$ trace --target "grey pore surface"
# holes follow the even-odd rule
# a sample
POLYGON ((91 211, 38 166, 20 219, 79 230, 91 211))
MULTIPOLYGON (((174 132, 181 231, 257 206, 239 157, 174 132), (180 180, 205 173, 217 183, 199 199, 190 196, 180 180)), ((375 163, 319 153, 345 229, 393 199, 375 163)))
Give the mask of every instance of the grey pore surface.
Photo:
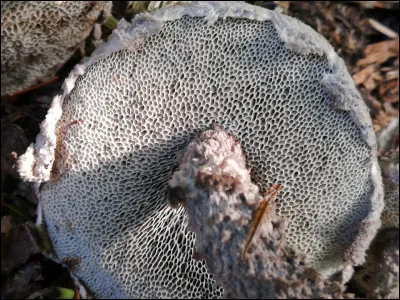
POLYGON ((93 25, 104 6, 105 2, 85 1, 1 1, 1 95, 14 93, 48 79, 70 58, 76 49, 77 44, 87 37, 92 29, 93 25))
POLYGON ((399 227, 399 152, 395 151, 387 155, 380 160, 380 165, 382 169, 384 187, 385 189, 385 195, 384 199, 385 205, 381 215, 382 225, 383 228, 399 227))
MULTIPOLYGON (((326 57, 311 53, 303 54, 290 50, 280 38, 273 22, 234 18, 218 19, 213 24, 200 17, 186 17, 164 22, 158 33, 141 40, 135 48, 117 51, 89 65, 63 102, 63 114, 57 126, 57 146, 51 181, 43 185, 40 193, 46 223, 57 254, 61 258, 79 258, 80 264, 76 273, 98 297, 211 297, 222 295, 202 263, 193 259, 194 235, 186 231, 187 221, 183 209, 171 210, 166 199, 169 180, 178 166, 180 155, 194 135, 208 128, 215 122, 238 137, 246 155, 253 179, 263 191, 274 183, 283 183, 283 189, 277 197, 277 213, 288 220, 287 239, 290 246, 307 254, 311 265, 326 277, 343 268, 343 253, 350 247, 358 233, 359 223, 370 214, 375 183, 371 171, 375 157, 364 137, 351 109, 346 111, 336 108, 336 99, 322 82, 325 75, 333 72, 326 57)), ((361 100, 356 98, 357 104, 365 110, 361 100)), ((281 17, 289 24, 291 19, 281 17)), ((343 102, 348 96, 342 93, 343 102)))

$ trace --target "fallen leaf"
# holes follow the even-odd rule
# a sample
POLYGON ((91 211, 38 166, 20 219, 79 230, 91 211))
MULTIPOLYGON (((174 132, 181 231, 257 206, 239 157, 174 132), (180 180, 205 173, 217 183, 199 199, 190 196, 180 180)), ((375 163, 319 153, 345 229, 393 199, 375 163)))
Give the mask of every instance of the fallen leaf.
POLYGON ((368 45, 363 52, 364 58, 357 61, 356 65, 359 66, 367 65, 372 63, 381 64, 388 60, 389 58, 398 56, 399 46, 398 47, 399 39, 391 40, 380 42, 368 45))
POLYGON ((396 56, 394 53, 390 52, 376 52, 378 53, 373 53, 369 54, 364 58, 357 61, 356 65, 358 66, 362 66, 374 63, 381 64, 388 60, 390 58, 396 56))
POLYGON ((397 103, 399 100, 399 83, 398 79, 393 79, 395 80, 383 81, 380 84, 379 90, 379 94, 382 98, 382 100, 386 103, 397 103))
POLYGON ((376 43, 370 44, 367 46, 363 52, 365 56, 367 56, 373 53, 389 52, 395 55, 397 55, 399 50, 399 40, 398 38, 396 39, 388 40, 376 43))
POLYGON ((377 86, 378 82, 382 80, 382 76, 381 76, 379 71, 372 74, 372 75, 365 80, 363 84, 368 90, 373 91, 377 86))

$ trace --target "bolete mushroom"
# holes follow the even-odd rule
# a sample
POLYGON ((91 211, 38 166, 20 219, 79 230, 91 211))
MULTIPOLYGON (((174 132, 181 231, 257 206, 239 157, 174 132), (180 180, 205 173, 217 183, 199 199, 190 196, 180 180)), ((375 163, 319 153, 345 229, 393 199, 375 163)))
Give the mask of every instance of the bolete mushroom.
MULTIPOLYGON (((246 158, 237 139, 221 128, 214 126, 212 130, 207 130, 189 144, 182 160, 179 170, 175 172, 170 182, 171 192, 169 198, 173 206, 181 202, 188 214, 189 224, 188 228, 196 234, 196 253, 206 261, 207 269, 214 275, 217 282, 224 290, 224 299, 308 299, 343 298, 344 287, 340 283, 326 281, 314 270, 307 266, 304 255, 298 253, 286 245, 285 236, 285 221, 276 214, 272 187, 271 193, 264 197, 259 193, 259 188, 251 182, 250 173, 246 166, 246 158), (256 206, 266 206, 264 214, 258 207, 256 213, 252 216, 256 206), (258 225, 252 225, 256 223, 252 218, 262 218, 258 225), (253 231, 255 235, 249 236, 253 231)), ((275 186, 275 195, 278 191, 278 185, 275 186)))
POLYGON ((130 24, 122 19, 106 44, 102 45, 76 67, 65 82, 63 94, 56 98, 36 142, 20 159, 19 170, 25 180, 43 182, 39 192, 45 223, 57 254, 60 258, 79 257, 81 262, 76 273, 98 297, 213 297, 221 295, 221 289, 216 286, 204 263, 193 258, 194 234, 187 231, 187 218, 182 207, 171 209, 166 198, 169 188, 168 183, 179 164, 182 152, 194 136, 216 123, 236 136, 246 156, 251 179, 263 192, 273 183, 281 183, 284 190, 276 197, 276 214, 287 221, 286 240, 290 247, 307 256, 307 262, 325 278, 340 274, 343 281, 349 280, 353 265, 363 264, 365 251, 380 225, 380 215, 383 205, 381 176, 376 154, 376 141, 368 111, 343 63, 326 40, 308 26, 295 19, 258 7, 240 2, 198 2, 171 7, 137 15, 130 24))
POLYGON ((105 5, 106 1, 1 1, 1 95, 12 94, 51 78, 58 70, 73 54, 77 47, 90 33, 94 24, 105 5))

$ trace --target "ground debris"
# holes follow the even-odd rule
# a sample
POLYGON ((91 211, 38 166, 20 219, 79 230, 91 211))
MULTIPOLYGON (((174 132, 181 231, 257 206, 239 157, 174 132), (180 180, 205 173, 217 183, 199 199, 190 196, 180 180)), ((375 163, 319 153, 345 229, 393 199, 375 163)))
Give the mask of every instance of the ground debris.
POLYGON ((354 69, 354 73, 353 78, 360 89, 363 97, 368 106, 371 108, 371 99, 377 99, 373 103, 375 110, 371 112, 374 124, 374 128, 376 132, 383 130, 389 123, 392 118, 398 118, 399 114, 399 75, 398 77, 399 69, 399 38, 388 40, 368 45, 363 52, 363 57, 358 60, 354 69))
POLYGON ((43 269, 38 261, 28 262, 30 263, 25 264, 19 268, 9 276, 2 282, 2 296, 9 298, 15 298, 20 299, 25 298, 29 296, 41 287, 38 281, 40 281, 44 279, 42 275, 43 269))
POLYGON ((399 23, 397 19, 399 4, 395 1, 367 1, 330 2, 326 1, 316 2, 275 1, 283 13, 297 18, 309 25, 325 37, 334 47, 337 52, 344 60, 363 98, 370 110, 375 132, 380 131, 387 127, 392 119, 399 117, 399 40, 398 36, 399 28, 399 23))
POLYGON ((395 39, 384 41, 368 45, 363 52, 364 58, 357 61, 356 66, 362 66, 374 63, 379 65, 382 64, 392 57, 398 57, 399 45, 399 38, 395 39))
POLYGON ((27 262, 31 255, 36 254, 41 252, 40 239, 39 241, 37 229, 34 224, 29 222, 19 224, 15 224, 6 216, 2 218, 1 252, 1 275, 8 275, 16 269, 27 262))

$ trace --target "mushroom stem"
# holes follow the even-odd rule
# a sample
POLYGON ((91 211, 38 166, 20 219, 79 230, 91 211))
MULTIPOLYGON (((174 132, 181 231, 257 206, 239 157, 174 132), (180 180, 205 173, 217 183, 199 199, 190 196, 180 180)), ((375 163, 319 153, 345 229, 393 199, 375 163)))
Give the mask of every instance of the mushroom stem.
POLYGON ((284 235, 285 223, 283 219, 276 215, 274 202, 270 201, 268 211, 259 227, 245 256, 242 255, 251 225, 252 214, 263 200, 256 185, 251 182, 250 173, 246 166, 245 157, 241 149, 239 141, 221 128, 216 128, 206 131, 189 144, 179 169, 173 176, 170 182, 171 189, 175 192, 170 193, 170 201, 176 206, 177 202, 183 204, 189 217, 189 227, 196 235, 196 256, 206 260, 207 269, 214 274, 216 282, 224 288, 225 298, 343 298, 343 286, 323 279, 315 270, 306 266, 305 257, 287 246, 284 235))

